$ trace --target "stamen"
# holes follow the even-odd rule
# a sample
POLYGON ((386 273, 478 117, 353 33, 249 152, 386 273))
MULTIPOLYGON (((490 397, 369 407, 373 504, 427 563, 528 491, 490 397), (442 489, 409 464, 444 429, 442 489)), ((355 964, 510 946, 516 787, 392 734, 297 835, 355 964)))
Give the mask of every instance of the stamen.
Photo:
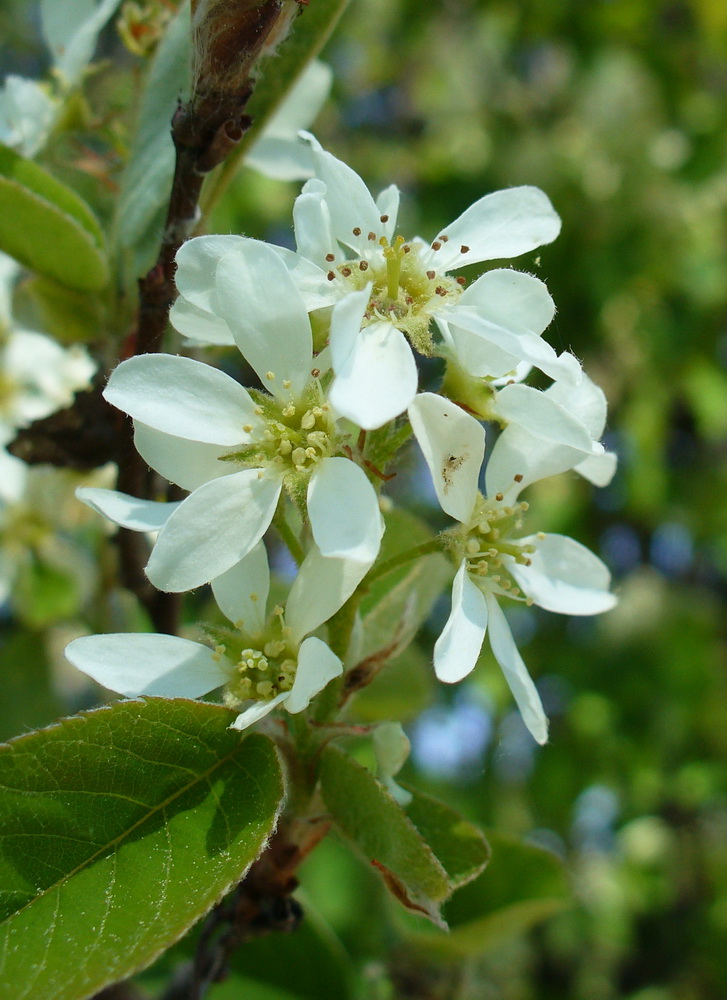
POLYGON ((328 262, 332 262, 335 260, 335 256, 333 253, 329 253, 325 256, 325 260, 328 262))
POLYGON ((381 223, 387 223, 389 220, 389 216, 387 215, 381 215, 380 218, 381 223))
POLYGON ((464 245, 463 244, 460 248, 460 252, 461 254, 465 254, 469 252, 471 247, 464 245))
POLYGON ((362 231, 359 227, 354 227, 352 231, 353 235, 358 236, 360 236, 362 231))

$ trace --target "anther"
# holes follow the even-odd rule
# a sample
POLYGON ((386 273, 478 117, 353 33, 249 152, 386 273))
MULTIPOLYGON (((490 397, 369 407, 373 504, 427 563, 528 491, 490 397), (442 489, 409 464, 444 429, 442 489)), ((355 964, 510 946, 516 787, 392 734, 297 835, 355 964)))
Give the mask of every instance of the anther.
POLYGON ((291 388, 291 381, 287 379, 283 381, 283 388, 287 390, 291 388))
POLYGON ((469 252, 471 247, 464 245, 463 244, 460 248, 460 252, 461 254, 465 254, 469 252))
POLYGON ((518 483, 522 482, 523 478, 524 478, 523 474, 517 474, 513 477, 514 481, 518 483))
POLYGON ((495 497, 495 498, 497 502, 501 502, 504 498, 504 494, 502 493, 497 493, 495 497))
POLYGON ((314 378, 319 378, 321 373, 320 369, 314 367, 311 371, 311 376, 314 378))
POLYGON ((275 380, 275 375, 272 371, 268 371, 265 376, 267 380, 271 381, 275 380))
POLYGON ((436 272, 432 270, 427 270, 426 275, 429 280, 433 280, 436 276, 436 272))
POLYGON ((411 246, 407 244, 405 244, 402 248, 402 252, 405 254, 409 253, 411 250, 411 246))
POLYGON ((344 277, 348 277, 350 276, 352 272, 350 267, 346 267, 342 268, 341 273, 344 277))
POLYGON ((443 243, 444 243, 448 242, 449 238, 449 237, 445 235, 441 235, 437 238, 443 243))
POLYGON ((464 276, 460 276, 456 278, 456 282, 462 287, 466 286, 467 280, 464 276))
POLYGON ((335 255, 332 253, 330 253, 325 256, 325 260, 328 262, 333 262, 335 259, 335 255))
POLYGON ((369 241, 376 241, 376 234, 373 232, 369 232, 367 237, 369 241))
POLYGON ((353 235, 358 236, 360 236, 362 231, 361 231, 360 227, 354 227, 352 231, 353 235))
POLYGON ((369 265, 367 261, 363 260, 359 263, 359 268, 361 271, 365 271, 368 269, 369 265))
POLYGON ((438 241, 434 241, 431 245, 431 247, 434 251, 438 251, 440 249, 442 244, 438 241))
POLYGON ((335 278, 335 274, 332 270, 327 273, 327 279, 332 282, 335 278))
POLYGON ((387 223, 389 220, 389 216, 387 215, 381 215, 380 218, 381 223, 387 223))

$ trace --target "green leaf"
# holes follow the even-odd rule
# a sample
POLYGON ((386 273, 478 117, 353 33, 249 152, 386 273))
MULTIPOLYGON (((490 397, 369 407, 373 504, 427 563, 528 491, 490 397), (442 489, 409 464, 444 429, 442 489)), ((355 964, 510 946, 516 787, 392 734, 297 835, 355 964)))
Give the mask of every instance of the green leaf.
POLYGON ((474 879, 483 871, 490 858, 490 847, 482 831, 445 804, 406 785, 401 785, 412 794, 412 800, 405 809, 407 815, 436 856, 446 871, 452 888, 457 889, 474 879))
POLYGON ((35 555, 23 563, 19 571, 12 596, 12 603, 15 611, 21 620, 32 628, 43 628, 64 618, 69 618, 78 610, 80 598, 79 582, 70 572, 41 559, 35 555))
POLYGON ((63 344, 84 343, 99 338, 104 324, 104 310, 100 296, 69 288, 49 279, 38 276, 34 276, 20 284, 16 291, 14 303, 14 312, 19 324, 25 324, 31 329, 41 329, 63 344))
MULTIPOLYGON (((411 641, 428 615, 434 602, 452 576, 452 567, 444 556, 437 552, 423 556, 419 556, 374 581, 361 604, 363 639, 360 658, 363 659, 381 650, 392 649, 392 655, 401 652, 411 641)), ((407 511, 395 509, 385 515, 386 527, 379 559, 380 564, 433 539, 435 535, 426 524, 407 511)))
POLYGON ((182 700, 152 699, 148 701, 127 701, 67 719, 52 727, 17 739, 0 749, 0 1000, 21 1000, 33 996, 52 996, 56 1000, 81 1000, 146 966, 216 903, 241 877, 258 855, 275 824, 283 792, 282 776, 274 744, 260 734, 244 738, 228 728, 235 714, 218 706, 182 700))
POLYGON ((441 926, 440 905, 451 893, 451 885, 445 869, 397 802, 374 776, 337 746, 329 745, 324 750, 321 761, 321 789, 324 801, 338 827, 381 874, 389 890, 409 909, 426 916, 441 926))
POLYGON ((485 872, 455 893, 443 910, 451 932, 446 935, 421 932, 418 925, 411 924, 412 933, 430 951, 458 958, 480 954, 498 946, 510 937, 521 934, 572 904, 572 896, 566 871, 560 859, 548 850, 489 830, 487 834, 492 850, 491 861, 485 872))
POLYGON ((171 121, 179 99, 188 92, 190 83, 191 41, 189 3, 184 3, 167 30, 151 64, 142 99, 138 125, 130 159, 123 174, 114 228, 115 240, 124 251, 137 250, 137 257, 131 265, 136 275, 151 267, 161 233, 174 174, 175 152, 171 132, 171 121))
POLYGON ((12 256, 29 269, 56 280, 62 284, 83 291, 96 291, 106 284, 108 277, 106 258, 103 249, 103 236, 97 220, 88 205, 71 190, 36 164, 22 157, 7 147, 0 145, 0 250, 12 256))
POLYGON ((0 676, 2 680, 2 692, 0 696, 0 740, 6 740, 24 731, 48 724, 62 712, 62 702, 56 697, 50 682, 50 671, 42 635, 22 630, 9 637, 0 650, 0 676))

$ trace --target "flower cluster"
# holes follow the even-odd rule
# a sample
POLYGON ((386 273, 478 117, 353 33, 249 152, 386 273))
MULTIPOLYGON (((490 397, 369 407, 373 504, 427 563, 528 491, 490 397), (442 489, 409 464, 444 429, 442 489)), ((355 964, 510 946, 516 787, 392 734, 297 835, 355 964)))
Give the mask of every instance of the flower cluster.
POLYGON ((356 592, 376 562, 384 528, 379 499, 400 447, 412 432, 431 475, 441 509, 456 522, 439 537, 439 548, 450 557, 454 577, 451 614, 434 648, 434 670, 443 682, 457 682, 474 668, 486 635, 534 739, 545 743, 548 726, 539 697, 515 644, 500 601, 519 601, 573 616, 601 613, 614 605, 608 570, 596 556, 571 538, 536 531, 521 493, 539 479, 574 470, 599 486, 612 477, 616 459, 601 443, 606 417, 605 398, 570 353, 557 354, 543 337, 555 310, 543 281, 511 268, 491 268, 470 284, 456 272, 466 265, 518 257, 554 240, 561 222, 546 196, 534 187, 518 187, 486 195, 428 241, 397 232, 399 190, 392 185, 375 199, 353 171, 304 134, 313 173, 294 204, 296 251, 237 236, 211 236, 192 239, 177 253, 179 298, 170 316, 176 329, 195 345, 234 345, 257 376, 259 387, 249 389, 206 363, 175 355, 138 356, 119 364, 105 390, 107 400, 133 418, 137 449, 151 467, 189 494, 182 502, 153 502, 95 488, 78 491, 83 500, 123 527, 158 534, 146 572, 159 589, 180 592, 210 582, 220 608, 233 627, 207 629, 207 644, 169 636, 100 636, 77 639, 67 650, 73 663, 110 688, 127 695, 147 694, 199 696, 219 687, 240 713, 235 725, 242 729, 279 705, 296 714, 355 657, 345 649, 332 650, 317 634, 356 592), (265 616, 269 577, 263 537, 272 523, 300 563, 286 603, 265 616), (439 392, 419 392, 418 357, 442 358, 444 374, 439 392), (545 392, 524 383, 533 367, 553 382, 545 392), (497 437, 484 472, 486 423, 497 437), (372 437, 380 443, 376 463, 366 445, 372 437))

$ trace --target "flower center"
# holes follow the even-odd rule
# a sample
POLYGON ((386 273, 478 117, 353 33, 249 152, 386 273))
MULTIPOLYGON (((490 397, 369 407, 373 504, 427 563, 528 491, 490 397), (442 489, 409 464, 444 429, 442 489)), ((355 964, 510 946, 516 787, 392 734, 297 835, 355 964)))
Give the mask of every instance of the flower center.
POLYGON ((455 552, 457 561, 465 559, 470 577, 481 589, 493 590, 514 598, 523 598, 509 571, 508 564, 513 561, 522 565, 530 565, 532 555, 537 549, 530 543, 524 544, 512 535, 523 530, 523 516, 529 508, 528 502, 520 502, 510 505, 503 505, 499 494, 494 502, 479 496, 474 515, 470 524, 452 530, 451 546, 455 552))
POLYGON ((284 403, 260 391, 249 390, 257 405, 255 412, 260 422, 256 425, 245 425, 244 430, 255 438, 250 445, 236 452, 223 456, 223 460, 239 462, 250 467, 271 468, 284 476, 291 474, 310 474, 320 460, 335 452, 338 437, 333 413, 329 403, 324 398, 317 379, 309 385, 299 400, 284 403))
POLYGON ((220 633, 215 650, 215 656, 220 657, 224 656, 234 663, 234 671, 225 688, 224 701, 230 707, 237 709, 246 701, 269 701, 292 688, 297 670, 297 650, 290 640, 288 628, 285 624, 283 608, 276 607, 262 633, 252 636, 241 630, 229 635, 220 633))
MULTIPOLYGON (((364 319, 364 325, 378 321, 390 322, 404 333, 418 352, 428 357, 434 352, 429 328, 431 320, 445 300, 450 306, 460 297, 465 278, 455 279, 424 265, 421 260, 421 245, 417 242, 406 242, 403 236, 398 235, 390 242, 388 238, 371 232, 367 235, 372 248, 359 259, 347 260, 333 266, 328 272, 329 281, 339 280, 345 284, 347 292, 360 289, 373 282, 371 297, 364 319)), ((333 253, 326 258, 329 263, 336 259, 333 253)), ((435 241, 431 247, 441 246, 441 242, 435 241)), ((360 236, 360 230, 354 230, 354 235, 360 236)))

